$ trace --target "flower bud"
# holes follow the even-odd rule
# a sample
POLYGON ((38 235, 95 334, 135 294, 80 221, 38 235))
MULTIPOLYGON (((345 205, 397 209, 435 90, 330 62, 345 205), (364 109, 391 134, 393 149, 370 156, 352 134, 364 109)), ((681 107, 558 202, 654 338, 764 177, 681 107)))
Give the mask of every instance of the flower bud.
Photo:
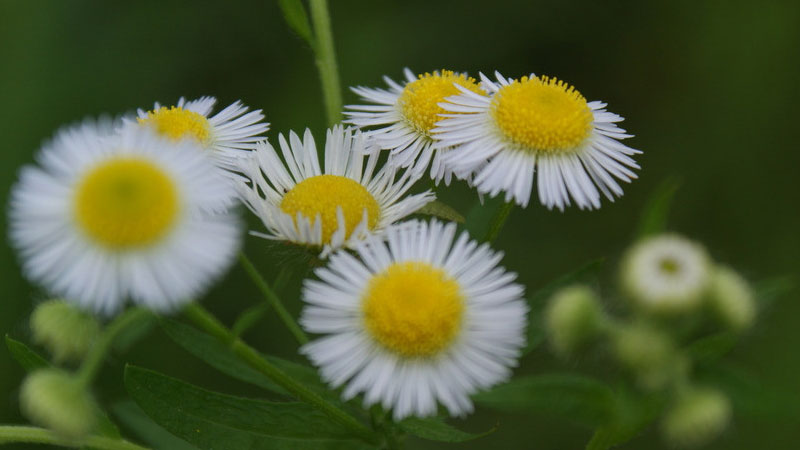
POLYGON ((621 265, 621 283, 625 292, 636 305, 648 312, 667 314, 685 312, 693 309, 699 305, 710 281, 710 260, 704 249, 699 245, 679 236, 667 234, 650 238, 635 245, 626 254, 621 265))
POLYGON ((22 411, 31 422, 41 425, 66 438, 78 440, 88 435, 94 426, 95 416, 95 407, 92 398, 83 385, 68 373, 55 369, 40 369, 27 377, 22 384, 20 398, 22 411))
POLYGON ((725 267, 717 267, 714 271, 708 298, 711 308, 726 325, 735 330, 741 330, 747 328, 754 322, 756 314, 756 306, 753 293, 747 281, 732 269, 725 267))
POLYGON ((622 326, 614 330, 613 339, 613 350, 620 363, 632 371, 636 376, 640 384, 647 389, 658 389, 663 387, 681 370, 685 369, 685 364, 677 355, 673 341, 667 334, 649 325, 640 323, 635 323, 622 326))
POLYGON ((688 447, 695 447, 704 445, 714 439, 728 424, 731 416, 731 406, 727 397, 717 390, 709 388, 693 388, 680 394, 675 403, 667 412, 662 421, 661 428, 665 438, 671 443, 677 446, 688 447))
POLYGON ((33 335, 33 341, 47 348, 56 362, 62 362, 68 360, 79 360, 83 358, 92 344, 99 334, 100 326, 93 316, 85 313, 64 300, 50 300, 39 305, 34 311, 30 320, 30 325, 33 335))
POLYGON ((545 318, 547 330, 552 345, 557 352, 563 355, 575 352, 597 335, 602 327, 603 314, 596 296, 592 290, 584 286, 572 286, 560 290, 552 297, 545 313, 545 318))

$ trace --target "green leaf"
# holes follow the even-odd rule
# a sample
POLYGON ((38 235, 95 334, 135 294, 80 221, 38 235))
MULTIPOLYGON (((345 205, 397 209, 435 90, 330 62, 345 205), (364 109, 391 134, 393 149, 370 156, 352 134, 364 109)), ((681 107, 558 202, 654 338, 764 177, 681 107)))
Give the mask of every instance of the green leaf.
POLYGON ((482 202, 478 199, 470 209, 466 217, 464 227, 473 239, 479 240, 488 234, 493 219, 505 203, 501 195, 496 197, 485 197, 482 202))
MULTIPOLYGON (((254 369, 233 353, 229 347, 215 338, 193 327, 171 319, 163 319, 160 324, 170 338, 187 351, 216 369, 234 378, 260 387, 279 394, 289 396, 288 392, 260 372, 254 369)), ((263 356, 272 364, 280 369, 297 381, 331 401, 339 402, 338 396, 327 388, 313 368, 272 356, 263 356)))
POLYGON ((402 431, 420 438, 435 441, 456 443, 469 441, 486 436, 494 432, 497 428, 493 428, 483 433, 475 434, 462 431, 444 422, 438 418, 421 418, 411 417, 396 424, 402 431))
POLYGON ((766 386, 751 374, 740 368, 729 364, 716 363, 701 365, 696 372, 698 381, 719 388, 728 395, 732 402, 736 413, 753 417, 764 417, 779 420, 797 417, 800 412, 800 396, 772 385, 766 386))
POLYGON ((687 348, 689 355, 694 361, 701 362, 708 362, 717 360, 722 357, 734 348, 739 339, 739 334, 728 331, 724 331, 707 336, 699 339, 690 344, 687 348))
POLYGON ((130 400, 126 400, 116 403, 111 407, 111 411, 118 420, 132 430, 142 441, 155 450, 198 450, 196 447, 170 433, 147 416, 136 403, 130 400))
POLYGON ((777 277, 756 283, 754 287, 755 295, 761 309, 769 306, 775 301, 795 288, 795 281, 793 277, 789 276, 785 276, 781 277, 777 277))
POLYGON ((662 182, 648 200, 640 217, 636 236, 640 238, 659 233, 665 231, 669 212, 672 201, 680 185, 680 181, 676 178, 669 178, 662 182))
POLYGON ((314 42, 310 24, 305 8, 301 0, 278 0, 278 3, 283 13, 285 20, 291 29, 310 45, 314 47, 314 42))
POLYGON ((629 441, 638 435, 654 421, 660 414, 665 403, 662 395, 654 394, 637 394, 626 391, 617 392, 614 417, 609 424, 598 427, 587 446, 585 450, 605 450, 629 441))
POLYGON ((542 311, 547 300, 559 289, 575 283, 581 282, 595 276, 604 263, 604 258, 599 258, 585 263, 576 269, 556 279, 549 282, 529 296, 528 303, 531 307, 527 332, 527 343, 526 347, 523 351, 523 355, 527 354, 535 348, 544 340, 545 334, 542 311))
POLYGON ((608 424, 614 415, 615 402, 614 393, 610 387, 596 379, 574 374, 543 374, 516 378, 487 392, 479 393, 473 397, 477 403, 503 411, 527 413, 538 413, 550 415, 557 414, 574 421, 591 426, 608 424))
POLYGON ((50 363, 45 358, 41 356, 25 344, 12 338, 6 333, 5 338, 6 345, 13 358, 14 358, 28 373, 40 368, 50 367, 50 363))
POLYGON ((126 366, 124 382, 130 396, 148 416, 171 433, 204 450, 222 450, 311 449, 328 448, 328 444, 353 446, 353 442, 340 442, 353 438, 348 431, 330 420, 325 415, 309 405, 297 402, 272 402, 232 396, 206 390, 156 372, 133 366, 126 366))
POLYGON ((428 203, 416 211, 414 213, 419 214, 428 215, 449 221, 460 223, 464 223, 465 219, 458 211, 446 204, 437 200, 435 200, 428 203))

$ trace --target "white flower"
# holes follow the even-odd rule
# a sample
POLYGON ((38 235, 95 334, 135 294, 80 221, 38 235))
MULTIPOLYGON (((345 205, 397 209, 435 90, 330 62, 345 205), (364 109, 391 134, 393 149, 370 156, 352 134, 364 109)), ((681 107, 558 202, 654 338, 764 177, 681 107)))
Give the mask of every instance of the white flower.
MULTIPOLYGON (((382 149, 390 150, 391 159, 389 163, 403 168, 410 167, 415 174, 423 174, 430 163, 430 177, 437 183, 442 180, 449 185, 453 174, 452 168, 442 163, 442 156, 449 149, 436 146, 430 132, 441 118, 439 114, 447 112, 438 104, 447 97, 458 94, 456 84, 472 92, 483 93, 475 80, 465 75, 446 70, 422 74, 417 77, 408 69, 403 72, 407 80, 402 86, 387 77, 383 77, 390 89, 375 89, 363 87, 352 88, 362 99, 376 105, 346 105, 352 112, 343 113, 348 116, 347 122, 362 128, 381 127, 365 133, 382 149)), ((463 179, 470 174, 468 170, 465 174, 455 174, 463 179)))
POLYGON ((700 246, 680 236, 667 234, 650 238, 637 244, 626 253, 621 264, 622 285, 631 299, 644 308, 656 312, 679 312, 689 310, 700 303, 711 281, 711 262, 705 250, 700 246))
POLYGON ((331 257, 328 266, 314 271, 320 281, 306 280, 301 297, 309 304, 302 311, 301 324, 308 332, 326 335, 306 345, 301 349, 320 370, 323 378, 334 387, 346 384, 343 394, 345 400, 363 392, 365 405, 379 403, 398 420, 410 415, 427 416, 437 413, 437 403, 444 405, 451 415, 464 415, 474 409, 469 395, 508 379, 524 344, 527 306, 523 299, 524 288, 514 282, 516 275, 497 265, 503 255, 473 241, 464 232, 455 240, 456 226, 435 221, 423 223, 412 220, 387 229, 386 242, 374 237, 356 247, 356 255, 341 250, 331 257))
POLYGON ((207 96, 187 102, 182 96, 175 106, 167 107, 156 103, 151 111, 137 110, 138 123, 154 128, 157 133, 174 140, 189 138, 193 139, 205 148, 211 151, 220 166, 227 169, 236 169, 236 159, 255 147, 255 143, 264 139, 261 135, 269 129, 269 124, 261 122, 264 118, 261 110, 247 112, 248 108, 237 101, 211 117, 211 112, 216 102, 216 98, 207 96))
POLYGON ((473 182, 479 191, 494 196, 505 190, 505 201, 513 200, 523 207, 528 205, 533 185, 534 171, 538 169, 537 183, 539 199, 548 208, 556 207, 562 210, 573 201, 582 209, 600 208, 600 191, 611 201, 624 192, 614 178, 627 182, 637 177, 630 168, 640 168, 630 156, 641 152, 617 142, 631 136, 614 124, 624 119, 605 110, 606 104, 598 101, 589 102, 571 86, 554 78, 530 76, 517 80, 506 79, 498 73, 496 83, 481 74, 482 86, 490 95, 482 95, 459 87, 461 95, 449 97, 440 106, 449 112, 432 131, 434 138, 440 140, 440 146, 453 148, 443 155, 443 163, 459 173, 472 170, 477 172, 473 182))
POLYGON ((240 195, 245 204, 259 217, 267 228, 267 233, 253 233, 262 237, 321 247, 323 257, 332 249, 352 245, 372 233, 379 233, 387 226, 411 214, 435 198, 430 191, 400 199, 418 179, 406 172, 399 180, 395 179, 396 169, 386 165, 375 173, 379 157, 377 148, 367 152, 363 134, 337 126, 327 131, 324 155, 324 167, 320 168, 316 146, 310 131, 306 130, 302 141, 294 132, 290 132, 288 143, 282 134, 278 137, 285 165, 271 145, 265 142, 258 144, 250 159, 242 162, 239 171, 253 181, 240 181, 240 195))
POLYGON ((216 168, 207 154, 191 140, 173 142, 156 136, 149 129, 135 126, 123 127, 119 134, 112 134, 110 124, 85 123, 59 132, 37 157, 41 167, 29 166, 22 169, 19 182, 12 189, 9 214, 11 243, 19 251, 25 274, 53 293, 94 311, 110 314, 120 309, 127 298, 158 311, 170 310, 197 296, 228 267, 239 245, 240 225, 238 219, 227 212, 235 197, 232 183, 216 168))

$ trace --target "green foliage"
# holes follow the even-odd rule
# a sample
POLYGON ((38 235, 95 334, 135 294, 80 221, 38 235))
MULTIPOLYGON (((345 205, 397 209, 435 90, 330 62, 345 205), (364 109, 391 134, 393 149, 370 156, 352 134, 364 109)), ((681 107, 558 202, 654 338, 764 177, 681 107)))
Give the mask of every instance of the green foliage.
POLYGON ((636 236, 641 239, 645 237, 663 232, 666 228, 669 212, 673 199, 681 183, 677 178, 668 178, 660 184, 650 197, 645 206, 639 219, 636 236))
POLYGON ((604 450, 626 442, 637 436, 655 420, 663 409, 664 399, 661 395, 635 393, 621 388, 616 392, 613 415, 608 423, 597 428, 585 449, 590 450, 604 450))
POLYGON ((116 404, 111 407, 111 411, 118 421, 126 426, 134 432, 142 441, 146 443, 155 450, 198 450, 196 447, 183 440, 176 437, 150 419, 133 401, 126 400, 116 404))
POLYGON ((473 398, 477 403, 503 411, 544 414, 555 414, 576 422, 593 427, 609 423, 615 414, 615 399, 613 390, 606 384, 596 379, 576 374, 544 374, 518 377, 489 391, 477 394, 473 398))
POLYGON ((464 227, 473 239, 478 240, 483 239, 489 232, 493 220, 504 206, 504 202, 502 197, 491 197, 485 196, 481 199, 477 199, 467 214, 464 227))
POLYGON ((124 382, 129 395, 150 418, 173 434, 189 442, 202 450, 287 449, 352 448, 352 442, 342 442, 353 438, 348 432, 319 411, 304 403, 292 402, 272 402, 236 397, 203 389, 153 371, 133 366, 126 366, 124 382))
POLYGON ((729 331, 723 331, 703 337, 691 343, 686 349, 689 355, 694 361, 702 363, 716 361, 725 355, 734 348, 739 339, 739 334, 729 331))
POLYGON ((465 432, 454 427, 437 418, 421 418, 411 417, 397 423, 398 428, 407 433, 428 440, 453 443, 464 442, 480 438, 488 435, 494 432, 497 428, 493 428, 485 432, 476 434, 465 432))
POLYGON ((6 333, 5 338, 6 345, 13 358, 27 371, 31 372, 37 369, 42 368, 49 367, 50 363, 45 358, 41 356, 25 344, 12 338, 6 333))
POLYGON ((737 414, 753 417, 759 417, 780 420, 794 418, 800 414, 799 399, 796 394, 779 390, 775 387, 762 384, 754 375, 734 365, 717 362, 718 363, 699 365, 697 372, 697 378, 699 382, 718 387, 731 399, 737 414))
POLYGON ((308 16, 301 0, 277 0, 286 22, 295 33, 313 47, 315 45, 308 16))
POLYGON ((450 206, 438 200, 435 200, 428 203, 416 211, 414 212, 417 214, 427 215, 439 218, 448 221, 460 223, 464 223, 466 219, 460 213, 450 206))

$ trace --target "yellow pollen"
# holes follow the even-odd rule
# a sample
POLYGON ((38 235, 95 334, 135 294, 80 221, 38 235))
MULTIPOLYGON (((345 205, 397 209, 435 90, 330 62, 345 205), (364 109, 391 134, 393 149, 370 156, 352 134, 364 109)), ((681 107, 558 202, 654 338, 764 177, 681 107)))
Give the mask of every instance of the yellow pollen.
POLYGON ((590 136, 593 126, 593 114, 584 97, 570 85, 558 79, 543 76, 531 78, 525 77, 501 88, 495 95, 491 107, 491 114, 503 135, 515 145, 531 153, 565 153, 577 148, 590 136))
POLYGON ((435 355, 448 347, 457 335, 461 327, 464 307, 464 299, 460 291, 459 284, 442 270, 424 262, 404 262, 393 264, 384 272, 373 277, 369 282, 362 304, 366 328, 375 340, 389 350, 406 357, 427 357, 435 355))
POLYGON ((295 219, 298 212, 313 222, 318 214, 322 223, 322 244, 330 243, 332 234, 338 230, 337 208, 341 207, 344 216, 346 228, 345 239, 349 237, 357 225, 361 223, 366 208, 369 229, 373 229, 377 224, 381 212, 379 204, 366 188, 359 183, 347 177, 334 175, 318 175, 302 181, 284 195, 280 205, 281 209, 295 219))
POLYGON ((89 171, 77 186, 74 201, 74 213, 77 224, 88 237, 108 247, 121 249, 150 244, 162 237, 172 228, 178 216, 179 208, 179 194, 173 181, 161 168, 146 160, 125 157, 108 161, 89 171))
POLYGON ((138 119, 139 123, 152 126, 158 133, 173 140, 179 140, 187 137, 193 138, 198 142, 205 145, 210 141, 211 135, 211 127, 207 119, 201 114, 175 106, 169 107, 159 107, 159 109, 148 112, 147 117, 138 119))
POLYGON ((419 75, 419 79, 407 84, 399 98, 398 102, 405 120, 418 132, 426 136, 430 136, 430 131, 441 117, 437 115, 448 112, 437 104, 443 102, 446 97, 460 94, 459 90, 454 86, 454 82, 476 93, 484 94, 483 90, 479 87, 474 78, 468 78, 463 74, 456 74, 452 71, 444 70, 440 73, 427 73, 419 75))

